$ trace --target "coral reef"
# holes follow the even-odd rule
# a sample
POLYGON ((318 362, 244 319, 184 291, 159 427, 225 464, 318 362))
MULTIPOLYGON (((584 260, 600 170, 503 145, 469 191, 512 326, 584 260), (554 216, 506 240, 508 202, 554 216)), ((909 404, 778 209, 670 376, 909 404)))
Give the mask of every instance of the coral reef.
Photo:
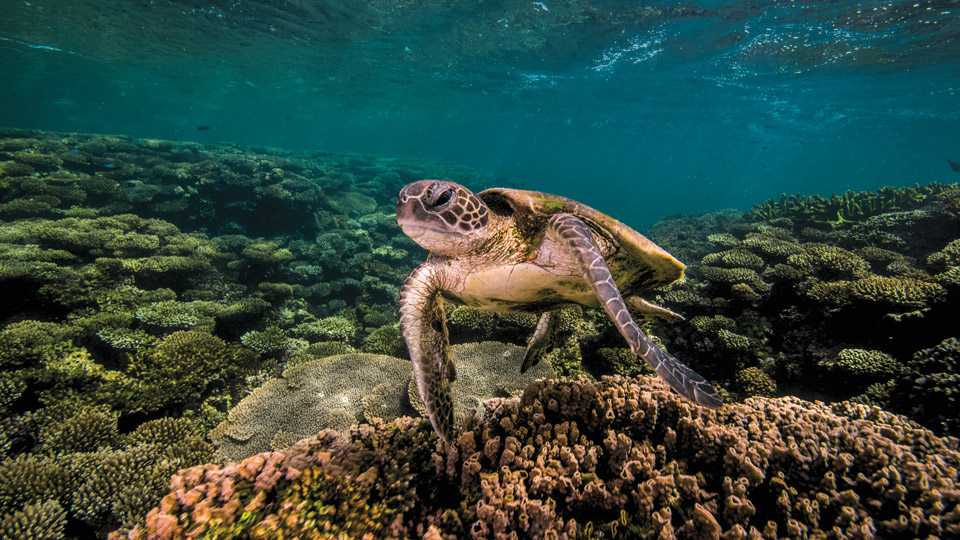
MULTIPOLYGON (((519 356, 537 321, 533 314, 495 314, 448 305, 448 322, 460 377, 456 394, 464 436, 448 450, 438 450, 424 422, 396 417, 416 413, 404 343, 395 324, 398 286, 425 254, 398 230, 392 211, 398 187, 424 177, 450 178, 475 189, 504 183, 488 174, 444 164, 406 159, 4 129, 0 133, 0 498, 0 534, 9 537, 88 537, 141 524, 177 469, 214 460, 213 448, 199 437, 212 429, 220 460, 291 447, 269 459, 299 460, 277 497, 293 504, 267 516, 269 502, 251 493, 248 514, 230 522, 231 531, 268 537, 297 523, 328 523, 327 535, 438 536, 558 535, 599 536, 855 536, 956 535, 955 501, 934 461, 955 465, 955 445, 871 408, 755 398, 729 409, 755 423, 695 411, 655 388, 645 391, 628 381, 539 383, 519 402, 507 400, 535 377, 648 373, 601 311, 577 308, 560 311, 557 346, 528 378, 518 376, 519 356), (263 403, 249 427, 216 428, 270 388, 295 396, 317 386, 314 395, 263 403), (324 416, 310 408, 318 393, 334 398, 346 387, 349 405, 329 403, 324 416), (338 358, 372 358, 356 351, 388 355, 386 372, 338 358), (854 425, 876 449, 862 451, 848 436, 854 425), (307 448, 325 448, 317 466, 303 466, 307 448), (588 399, 569 411, 570 393, 613 404, 615 411, 588 399), (341 430, 302 444, 296 442, 330 425, 341 430), (834 440, 821 440, 818 422, 840 430, 834 440), (492 397, 487 424, 472 413, 492 397), (895 453, 884 437, 910 450, 895 453), (298 387, 283 387, 299 369, 298 387), (788 446, 768 440, 778 431, 788 446)), ((956 329, 960 283, 956 185, 932 184, 833 196, 797 196, 761 204, 748 216, 734 211, 664 219, 646 234, 689 266, 686 280, 655 292, 651 299, 685 316, 687 321, 642 320, 643 328, 658 344, 714 382, 729 399, 789 394, 890 407, 942 434, 956 434, 956 329)), ((214 515, 202 509, 189 520, 214 515)))
POLYGON ((173 478, 170 493, 147 516, 146 525, 114 538, 178 538, 186 534, 210 537, 316 538, 342 536, 461 538, 532 537, 676 538, 821 537, 952 537, 960 533, 957 467, 960 461, 957 439, 941 439, 899 416, 857 404, 841 403, 831 406, 788 398, 754 398, 716 412, 690 406, 648 377, 639 380, 609 379, 602 382, 539 382, 527 388, 522 397, 490 401, 486 420, 471 420, 454 443, 441 446, 425 421, 406 419, 357 427, 346 437, 327 430, 284 451, 257 455, 221 468, 207 465, 183 471, 173 478))
MULTIPOLYGON (((228 419, 208 434, 217 446, 217 457, 222 460, 238 460, 262 452, 274 449, 274 440, 281 431, 291 443, 327 428, 344 431, 364 418, 364 397, 372 394, 379 385, 405 389, 413 373, 409 361, 381 355, 359 354, 343 354, 300 363, 284 371, 281 378, 273 379, 256 389, 231 410, 228 419)), ((409 405, 404 396, 392 403, 381 402, 386 414, 395 417, 408 411, 409 405)))
MULTIPOLYGON (((820 228, 812 221, 818 214, 809 209, 781 210, 762 216, 756 212, 739 221, 727 215, 667 219, 647 234, 671 253, 676 247, 701 255, 687 266, 687 279, 660 292, 656 300, 687 317, 690 323, 653 324, 673 355, 697 367, 704 375, 744 394, 770 395, 771 389, 822 399, 855 399, 910 413, 910 406, 889 390, 893 381, 903 376, 903 368, 918 350, 928 348, 955 334, 951 323, 958 315, 959 269, 953 217, 942 205, 943 194, 957 189, 956 185, 933 185, 922 188, 884 189, 829 201, 813 198, 793 203, 825 208, 831 204, 863 205, 862 200, 887 201, 898 210, 873 213, 820 228), (711 232, 694 237, 692 228, 711 232), (728 361, 736 361, 736 369, 726 367, 728 361), (694 247, 691 237, 701 239, 694 247), (761 372, 769 381, 760 382, 761 372)), ((917 416, 930 428, 953 434, 942 408, 939 417, 917 416)), ((910 399, 923 401, 918 392, 910 399)))
POLYGON ((956 184, 932 183, 924 186, 917 184, 911 187, 895 188, 882 188, 876 191, 846 192, 842 195, 833 194, 829 199, 818 195, 803 196, 799 195, 788 196, 784 193, 779 200, 773 199, 756 204, 751 214, 753 219, 770 221, 776 219, 787 218, 795 221, 802 226, 829 227, 833 228, 865 221, 869 218, 889 213, 920 208, 930 200, 957 192, 958 188, 956 184))

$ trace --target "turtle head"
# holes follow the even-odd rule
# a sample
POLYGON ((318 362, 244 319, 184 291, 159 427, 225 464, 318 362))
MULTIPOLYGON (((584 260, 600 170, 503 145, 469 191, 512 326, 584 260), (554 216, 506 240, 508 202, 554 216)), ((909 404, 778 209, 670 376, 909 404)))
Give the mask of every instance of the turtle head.
POLYGON ((486 204, 468 189, 456 183, 438 180, 422 180, 406 185, 399 193, 396 212, 398 223, 405 234, 429 251, 448 256, 454 256, 470 252, 480 246, 490 235, 488 224, 492 215, 486 204))

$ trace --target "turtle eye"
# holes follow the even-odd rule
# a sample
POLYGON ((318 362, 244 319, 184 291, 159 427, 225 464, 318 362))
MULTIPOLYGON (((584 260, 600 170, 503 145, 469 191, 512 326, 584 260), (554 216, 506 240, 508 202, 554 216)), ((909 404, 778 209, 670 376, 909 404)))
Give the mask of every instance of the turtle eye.
POLYGON ((434 203, 434 207, 437 208, 444 206, 451 201, 454 197, 454 189, 447 189, 440 194, 434 203))

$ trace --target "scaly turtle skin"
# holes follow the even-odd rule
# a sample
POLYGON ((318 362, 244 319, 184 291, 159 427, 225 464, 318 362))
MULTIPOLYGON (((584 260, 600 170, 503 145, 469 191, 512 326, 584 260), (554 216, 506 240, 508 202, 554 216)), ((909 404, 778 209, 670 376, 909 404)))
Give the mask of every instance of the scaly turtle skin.
POLYGON ((640 291, 672 283, 683 276, 684 265, 631 228, 587 206, 566 198, 538 192, 496 188, 474 194, 459 184, 437 180, 422 180, 403 187, 398 196, 397 220, 404 233, 430 252, 426 262, 413 271, 400 289, 400 325, 412 359, 417 388, 434 429, 444 441, 450 441, 454 432, 452 384, 457 377, 450 353, 442 298, 484 310, 505 312, 518 311, 542 313, 536 329, 529 342, 521 370, 536 364, 547 353, 555 335, 555 309, 572 304, 604 308, 635 354, 642 357, 676 392, 701 405, 718 409, 722 404, 711 384, 650 341, 639 328, 627 308, 628 302, 635 311, 658 316, 678 316, 635 295, 640 291))

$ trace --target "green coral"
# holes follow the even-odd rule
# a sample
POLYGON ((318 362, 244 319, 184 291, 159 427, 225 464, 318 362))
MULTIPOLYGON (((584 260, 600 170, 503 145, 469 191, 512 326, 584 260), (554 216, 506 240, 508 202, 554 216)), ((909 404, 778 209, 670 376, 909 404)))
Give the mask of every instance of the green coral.
POLYGON ((134 329, 123 327, 106 327, 97 331, 97 336, 106 344, 114 349, 122 351, 137 351, 152 346, 156 343, 157 338, 140 329, 134 329))
POLYGON ((946 184, 933 183, 923 186, 917 185, 900 188, 884 187, 875 191, 847 192, 841 195, 834 194, 829 199, 818 195, 799 196, 783 194, 779 200, 773 199, 755 205, 750 215, 752 220, 765 221, 786 217, 792 219, 802 226, 811 226, 825 228, 836 228, 863 222, 872 217, 888 213, 915 209, 945 193, 958 190, 958 184, 946 184))
POLYGON ((66 523, 66 511, 58 502, 51 500, 25 505, 23 509, 0 517, 0 538, 7 540, 25 539, 36 540, 59 540, 64 537, 64 531, 66 523))
POLYGON ((44 414, 48 419, 43 423, 38 436, 40 446, 46 454, 53 456, 67 453, 82 452, 91 452, 116 445, 119 439, 117 415, 101 408, 82 407, 77 410, 70 406, 58 405, 45 409, 44 414))
POLYGON ((847 348, 839 351, 834 359, 820 362, 820 365, 832 368, 848 374, 860 377, 871 377, 888 379, 898 374, 901 370, 901 365, 890 355, 881 351, 852 348, 847 348))
POLYGON ((201 328, 212 329, 212 320, 201 316, 194 305, 174 300, 166 300, 149 304, 136 310, 135 318, 144 324, 166 330, 178 329, 183 330, 195 328, 201 328))
POLYGON ((121 410, 151 412, 172 404, 185 405, 196 399, 212 380, 226 367, 233 363, 238 357, 237 351, 217 337, 198 331, 180 331, 167 336, 155 346, 131 354, 129 364, 123 376, 110 381, 105 397, 121 410))
POLYGON ((768 291, 771 286, 762 280, 760 276, 755 270, 748 268, 725 268, 710 266, 705 266, 700 269, 705 279, 715 283, 731 286, 738 283, 745 283, 751 287, 754 291, 768 291))
POLYGON ((245 333, 241 338, 241 343, 247 347, 262 355, 274 355, 285 351, 289 345, 289 339, 285 331, 277 327, 270 327, 262 331, 255 330, 245 333))
POLYGON ((26 505, 51 500, 66 500, 73 484, 70 474, 56 459, 28 454, 22 454, 17 457, 0 461, 0 514, 8 514, 19 510, 26 505))
POLYGON ((362 351, 373 354, 382 354, 397 357, 406 357, 406 344, 398 324, 387 324, 376 329, 364 338, 362 351))
POLYGON ((734 249, 730 250, 707 254, 701 261, 701 265, 708 266, 717 266, 729 268, 734 268, 738 267, 747 268, 758 270, 763 268, 765 264, 763 259, 759 256, 745 249, 734 249))
POLYGON ((891 401, 894 407, 908 414, 918 422, 945 434, 955 436, 960 434, 960 419, 955 412, 960 409, 960 340, 952 337, 943 341, 934 347, 917 351, 907 363, 905 371, 897 380, 895 390, 891 392, 891 401))
POLYGON ((73 329, 55 323, 43 322, 32 320, 26 320, 6 326, 0 333, 0 367, 8 369, 18 367, 37 364, 43 360, 58 357, 73 349, 71 340, 75 335, 73 329))

